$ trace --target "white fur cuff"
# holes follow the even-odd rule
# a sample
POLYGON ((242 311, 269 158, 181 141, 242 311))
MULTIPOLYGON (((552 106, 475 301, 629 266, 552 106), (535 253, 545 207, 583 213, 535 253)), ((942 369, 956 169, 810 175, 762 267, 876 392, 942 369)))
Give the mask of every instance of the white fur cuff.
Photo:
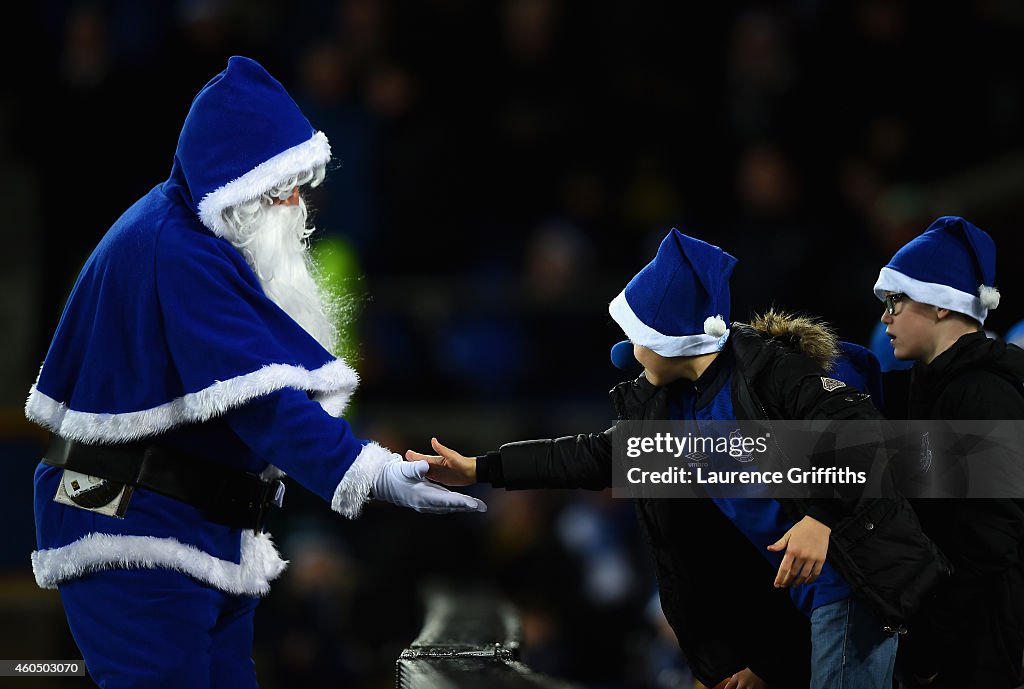
POLYGON ((394 460, 396 454, 374 442, 369 442, 363 449, 343 477, 336 489, 331 504, 332 509, 350 519, 358 517, 364 504, 368 501, 373 482, 384 464, 394 460))

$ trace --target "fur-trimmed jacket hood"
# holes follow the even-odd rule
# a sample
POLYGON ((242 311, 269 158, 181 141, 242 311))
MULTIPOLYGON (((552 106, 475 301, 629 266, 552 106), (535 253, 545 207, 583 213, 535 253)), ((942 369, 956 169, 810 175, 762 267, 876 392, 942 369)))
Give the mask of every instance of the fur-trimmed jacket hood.
MULTIPOLYGON (((796 315, 771 309, 763 314, 754 316, 748 326, 766 338, 792 346, 825 370, 831 370, 840 354, 839 342, 837 336, 825 322, 806 316, 796 315)), ((733 327, 743 324, 734 323, 733 327)))

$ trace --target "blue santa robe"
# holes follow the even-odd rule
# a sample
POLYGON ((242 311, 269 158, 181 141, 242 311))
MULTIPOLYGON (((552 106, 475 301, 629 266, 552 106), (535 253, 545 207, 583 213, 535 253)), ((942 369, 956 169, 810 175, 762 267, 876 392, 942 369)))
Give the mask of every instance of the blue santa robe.
MULTIPOLYGON (((182 133, 170 178, 139 200, 109 230, 86 263, 72 291, 25 409, 28 417, 61 437, 85 443, 120 443, 151 438, 209 461, 254 473, 278 467, 348 518, 358 514, 380 465, 394 457, 389 450, 356 438, 341 415, 359 380, 347 363, 334 357, 264 294, 257 278, 240 253, 220 235, 223 228, 211 220, 226 206, 261 194, 283 178, 325 163, 331 155, 325 137, 312 129, 277 83, 252 61, 233 57, 228 68, 197 97, 182 133), (250 116, 290 121, 289 127, 248 127, 236 135, 232 122, 222 123, 221 142, 213 131, 204 138, 189 134, 190 123, 203 122, 203 97, 237 82, 264 98, 252 97, 250 116), (205 163, 214 154, 243 159, 234 167, 205 163), (258 137, 248 160, 238 137, 258 137), (278 152, 266 161, 268 137, 278 152)), ((196 508, 146 490, 136 490, 123 520, 54 502, 62 470, 40 464, 35 477, 35 507, 38 547, 31 560, 38 585, 49 588, 94 571, 115 568, 163 568, 176 570, 227 593, 262 596, 285 565, 268 536, 212 523, 196 508)))

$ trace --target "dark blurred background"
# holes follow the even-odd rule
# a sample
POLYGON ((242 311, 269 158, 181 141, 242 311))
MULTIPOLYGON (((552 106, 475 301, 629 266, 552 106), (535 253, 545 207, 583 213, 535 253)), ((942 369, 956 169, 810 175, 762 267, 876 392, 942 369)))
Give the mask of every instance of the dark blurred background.
MULTIPOLYGON (((336 159, 326 184, 309 197, 320 232, 317 250, 335 288, 346 295, 348 352, 364 380, 349 416, 358 433, 397 449, 428 449, 431 434, 469 455, 517 439, 602 430, 612 421, 606 391, 623 376, 609 364, 608 347, 621 336, 605 308, 673 226, 725 248, 740 260, 732 281, 734 321, 772 305, 822 316, 846 339, 869 345, 881 308, 870 292, 879 269, 899 246, 942 214, 964 215, 996 238, 1003 303, 985 326, 1000 335, 1023 318, 1020 222, 1024 204, 1024 4, 1011 0, 936 3, 893 0, 677 3, 564 0, 297 0, 35 1, 8 13, 0 96, 0 232, 7 250, 0 254, 0 452, 6 496, 0 503, 0 658, 77 658, 54 592, 37 591, 31 579, 31 475, 46 436, 23 420, 21 409, 79 266, 111 223, 139 196, 168 175, 179 129, 194 93, 236 53, 255 57, 287 86, 315 126, 329 136, 336 159)), ((654 587, 629 504, 603 493, 508 493, 474 489, 492 508, 484 517, 426 517, 381 505, 349 524, 295 485, 271 527, 291 567, 258 612, 256 658, 263 686, 385 687, 393 682, 393 661, 419 630, 418 586, 432 578, 490 585, 519 605, 525 632, 524 660, 533 667, 592 687, 689 686, 691 681, 649 601, 654 587)))

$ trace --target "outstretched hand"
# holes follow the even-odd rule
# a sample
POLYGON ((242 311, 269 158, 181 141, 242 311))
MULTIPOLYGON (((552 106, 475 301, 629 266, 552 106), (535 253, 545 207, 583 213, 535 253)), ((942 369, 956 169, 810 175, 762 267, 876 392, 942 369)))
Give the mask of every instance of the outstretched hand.
POLYGON ((424 513, 442 514, 456 512, 485 512, 487 508, 484 502, 474 497, 451 491, 427 480, 427 474, 430 467, 426 461, 403 461, 400 455, 394 454, 390 460, 383 463, 374 479, 371 490, 375 498, 424 513))
POLYGON ((476 457, 466 457, 440 443, 434 436, 431 440, 431 445, 438 455, 428 455, 410 450, 406 452, 406 458, 410 461, 427 461, 430 466, 427 478, 442 484, 450 486, 464 486, 476 483, 476 457))

